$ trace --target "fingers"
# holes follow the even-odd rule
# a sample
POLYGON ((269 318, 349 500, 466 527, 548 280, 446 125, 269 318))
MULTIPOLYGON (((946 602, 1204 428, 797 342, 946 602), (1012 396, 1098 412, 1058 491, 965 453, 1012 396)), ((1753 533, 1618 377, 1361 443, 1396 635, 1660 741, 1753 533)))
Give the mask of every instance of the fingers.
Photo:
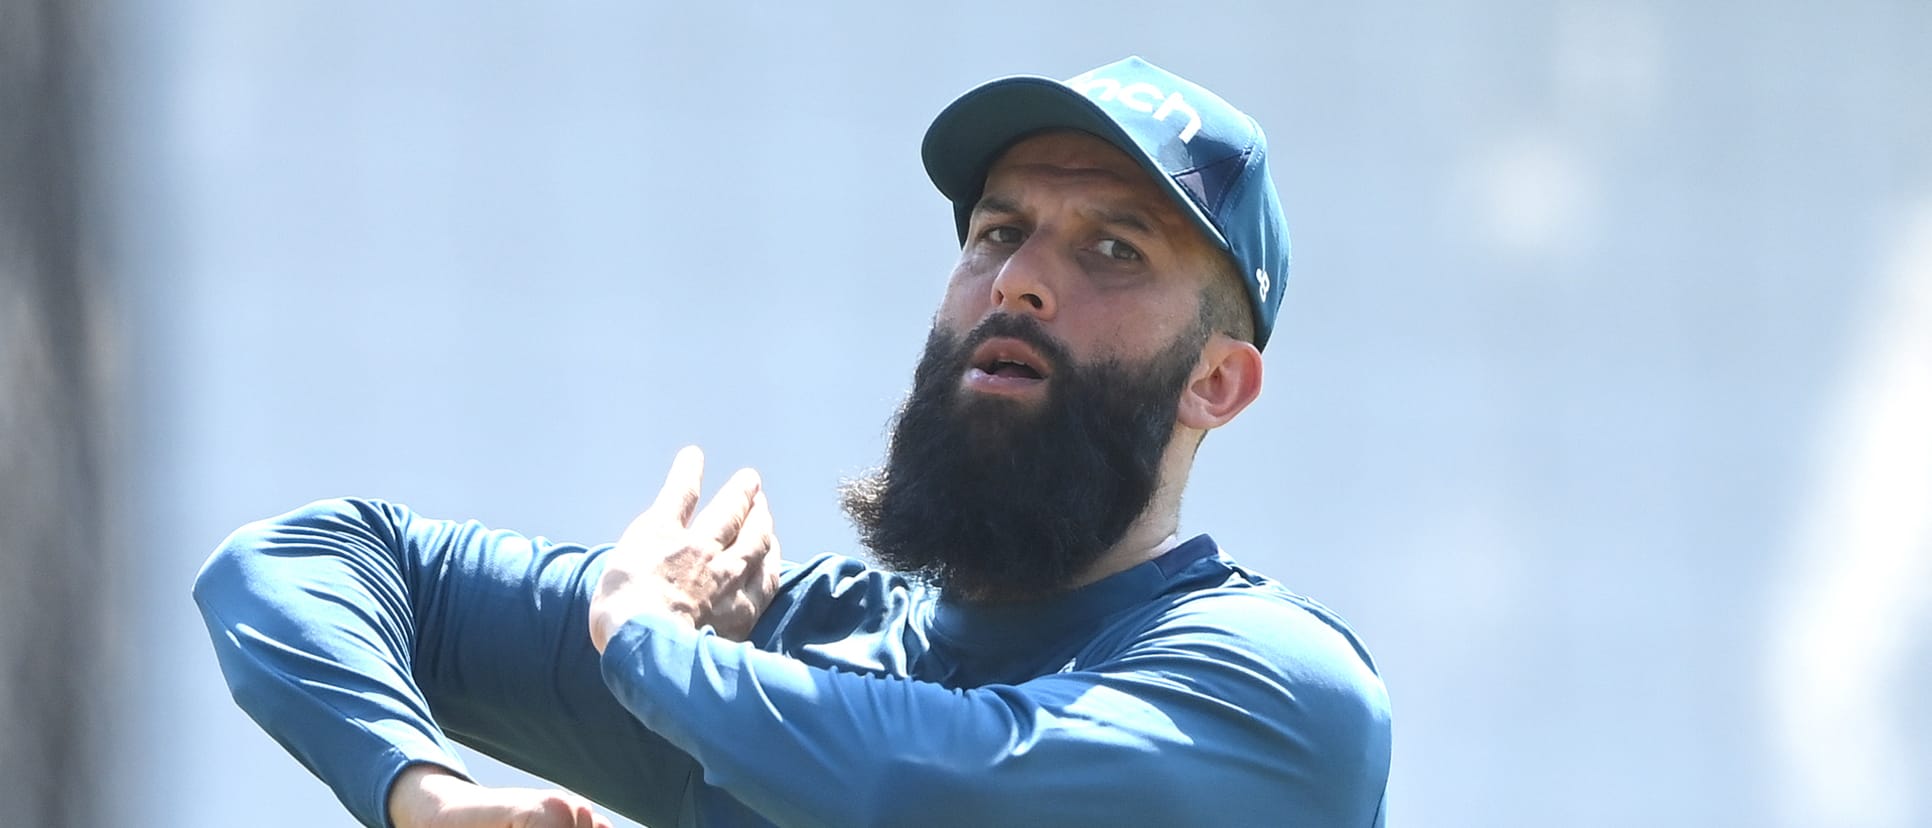
POLYGON ((732 546, 741 546, 745 544, 757 544, 753 548, 740 550, 753 563, 760 562, 776 544, 773 519, 767 498, 762 489, 753 494, 746 514, 733 540, 732 546))
POLYGON ((774 531, 770 538, 769 545, 761 565, 766 595, 769 596, 776 593, 778 589, 782 567, 782 558, 779 541, 774 531))
POLYGON ((761 614, 777 589, 781 564, 780 548, 768 499, 761 490, 756 497, 731 551, 746 563, 744 586, 754 608, 754 615, 761 614))
POLYGON ((574 803, 573 814, 575 821, 573 828, 614 828, 609 820, 597 812, 594 806, 586 800, 579 798, 573 798, 574 803))
POLYGON ((686 446, 678 452, 668 472, 664 483, 655 501, 645 513, 663 525, 675 520, 676 527, 681 528, 689 525, 699 500, 704 460, 702 451, 696 446, 686 446))
POLYGON ((585 799, 564 791, 533 792, 541 796, 534 811, 525 814, 522 822, 512 820, 512 825, 527 825, 531 828, 611 828, 611 823, 595 811, 594 807, 585 799))
POLYGON ((572 810, 573 821, 570 828, 593 828, 596 822, 596 815, 589 803, 579 800, 574 802, 572 810))
POLYGON ((746 468, 735 473, 696 517, 689 523, 694 536, 715 541, 721 546, 731 547, 739 536, 762 490, 760 478, 755 470, 746 468))
POLYGON ((755 574, 759 577, 761 613, 763 603, 776 593, 782 561, 780 547, 768 501, 761 490, 739 538, 750 543, 756 538, 766 544, 762 556, 755 563, 755 574))

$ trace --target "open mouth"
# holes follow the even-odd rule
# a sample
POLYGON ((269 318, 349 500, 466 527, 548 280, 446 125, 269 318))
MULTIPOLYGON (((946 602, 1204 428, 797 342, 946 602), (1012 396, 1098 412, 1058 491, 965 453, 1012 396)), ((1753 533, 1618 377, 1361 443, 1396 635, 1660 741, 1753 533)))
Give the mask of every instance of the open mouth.
POLYGON ((986 364, 975 366, 984 373, 998 377, 1032 379, 1036 380, 1044 378, 1041 373, 1025 362, 1006 359, 998 359, 986 364))
POLYGON ((982 344, 972 353, 967 379, 968 384, 986 390, 1019 390, 1036 386, 1050 377, 1050 367, 1046 359, 1024 342, 1013 338, 996 337, 982 344))

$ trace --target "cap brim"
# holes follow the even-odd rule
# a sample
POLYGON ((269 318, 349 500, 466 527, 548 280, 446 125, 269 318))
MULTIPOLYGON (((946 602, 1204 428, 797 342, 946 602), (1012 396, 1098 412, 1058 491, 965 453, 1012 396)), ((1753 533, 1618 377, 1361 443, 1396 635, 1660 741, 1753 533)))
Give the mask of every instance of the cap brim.
POLYGON ((997 157, 1017 140, 1042 131, 1065 129, 1082 131, 1107 141, 1136 161, 1217 247, 1232 254, 1227 241, 1192 197, 1097 104, 1079 92, 1052 78, 1022 75, 993 80, 965 93, 939 114, 928 129, 922 145, 922 160, 933 183, 954 205, 958 234, 963 245, 969 228, 971 212, 982 193, 986 174, 997 157))

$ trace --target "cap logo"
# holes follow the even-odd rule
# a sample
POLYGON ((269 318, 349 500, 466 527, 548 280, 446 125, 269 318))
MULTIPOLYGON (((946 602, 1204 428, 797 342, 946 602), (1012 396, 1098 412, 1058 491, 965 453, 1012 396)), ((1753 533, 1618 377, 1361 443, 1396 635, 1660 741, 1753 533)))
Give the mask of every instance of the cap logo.
POLYGON ((1067 81, 1069 87, 1099 102, 1116 101, 1131 110, 1151 114, 1155 121, 1165 122, 1170 115, 1178 113, 1189 119, 1178 135, 1182 143, 1188 143, 1203 126, 1200 116, 1185 100, 1179 92, 1166 93, 1150 83, 1138 82, 1123 84, 1118 79, 1095 76, 1092 70, 1067 81))
POLYGON ((1262 268, 1257 268, 1255 272, 1255 276, 1259 291, 1259 296, 1262 302, 1266 303, 1271 283, 1269 274, 1262 268))

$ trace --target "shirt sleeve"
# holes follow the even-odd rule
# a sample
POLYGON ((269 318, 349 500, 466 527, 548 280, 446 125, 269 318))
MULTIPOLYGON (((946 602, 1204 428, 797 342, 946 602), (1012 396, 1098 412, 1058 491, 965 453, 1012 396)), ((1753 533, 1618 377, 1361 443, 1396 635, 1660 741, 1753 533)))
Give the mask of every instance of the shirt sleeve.
POLYGON ((602 656, 604 678, 621 702, 646 725, 697 758, 706 779, 780 826, 955 825, 1178 825, 1369 826, 1378 824, 1390 753, 1389 708, 1383 685, 1349 640, 1313 614, 1291 604, 1257 597, 1199 601, 1173 610, 1101 663, 1016 684, 957 689, 915 680, 820 668, 647 615, 624 625, 602 656))
POLYGON ((555 543, 465 523, 424 519, 402 507, 375 501, 331 499, 243 527, 221 545, 201 570, 194 591, 234 698, 251 717, 332 790, 365 826, 387 825, 387 790, 405 766, 425 762, 463 771, 450 737, 556 782, 646 824, 672 824, 695 767, 688 755, 649 731, 615 702, 606 688, 587 632, 587 606, 605 548, 555 543))

